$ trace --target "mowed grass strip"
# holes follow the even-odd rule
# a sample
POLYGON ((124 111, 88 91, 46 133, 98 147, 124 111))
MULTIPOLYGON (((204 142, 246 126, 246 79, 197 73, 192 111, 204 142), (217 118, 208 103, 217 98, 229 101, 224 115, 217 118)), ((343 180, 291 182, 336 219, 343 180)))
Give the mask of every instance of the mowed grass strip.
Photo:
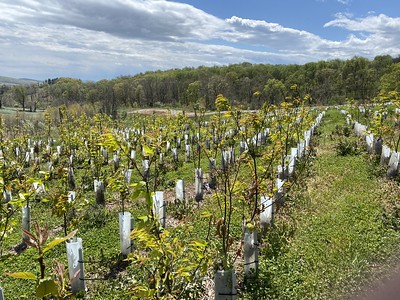
POLYGON ((277 215, 275 227, 267 237, 260 259, 260 276, 255 288, 249 294, 248 298, 259 299, 339 299, 351 297, 360 293, 367 281, 372 280, 378 276, 377 266, 380 266, 395 254, 400 234, 393 227, 387 217, 391 208, 385 201, 386 181, 371 175, 371 159, 364 154, 343 156, 337 156, 334 147, 337 141, 332 134, 336 124, 344 125, 344 121, 340 119, 339 112, 329 111, 325 119, 326 123, 322 125, 317 152, 311 171, 311 176, 307 178, 301 187, 291 191, 293 200, 277 215))

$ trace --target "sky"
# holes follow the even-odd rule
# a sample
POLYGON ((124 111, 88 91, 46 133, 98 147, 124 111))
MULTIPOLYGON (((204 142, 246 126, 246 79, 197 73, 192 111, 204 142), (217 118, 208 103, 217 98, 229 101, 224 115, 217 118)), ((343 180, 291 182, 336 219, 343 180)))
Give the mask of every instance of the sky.
POLYGON ((320 60, 345 59, 360 56, 372 59, 378 55, 390 55, 397 58, 400 54, 400 0, 181 0, 177 1, 155 0, 0 0, 0 76, 42 80, 59 77, 71 77, 89 81, 108 79, 150 71, 203 66, 220 66, 244 62, 274 64, 301 64, 320 60))

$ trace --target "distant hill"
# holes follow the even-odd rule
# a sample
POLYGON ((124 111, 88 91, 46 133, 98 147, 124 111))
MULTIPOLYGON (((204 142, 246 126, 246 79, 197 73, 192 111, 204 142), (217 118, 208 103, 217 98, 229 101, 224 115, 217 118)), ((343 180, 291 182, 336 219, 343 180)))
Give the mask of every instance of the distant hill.
POLYGON ((22 78, 14 78, 10 77, 0 76, 0 85, 27 85, 36 84, 42 81, 40 81, 32 79, 22 78))

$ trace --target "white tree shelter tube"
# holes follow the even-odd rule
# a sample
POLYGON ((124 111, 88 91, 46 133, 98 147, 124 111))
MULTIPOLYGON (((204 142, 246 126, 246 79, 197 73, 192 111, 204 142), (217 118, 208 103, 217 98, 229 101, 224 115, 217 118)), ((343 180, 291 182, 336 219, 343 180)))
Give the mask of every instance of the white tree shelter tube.
POLYGON ((131 227, 131 213, 129 212, 120 212, 119 215, 119 220, 120 240, 120 250, 122 254, 127 255, 132 252, 131 251, 131 241, 130 237, 131 227))
MULTIPOLYGON (((27 231, 30 231, 30 225, 31 217, 30 210, 30 206, 26 205, 22 208, 22 228, 27 231)), ((29 238, 23 231, 22 236, 22 238, 25 239, 29 239, 29 238)))
POLYGON ((67 254, 68 263, 69 277, 71 279, 76 275, 71 284, 72 292, 74 294, 81 291, 85 291, 84 268, 83 255, 82 238, 75 238, 70 241, 66 242, 67 254), (78 275, 75 274, 79 271, 78 275))
POLYGON ((215 300, 236 300, 237 298, 236 283, 236 275, 234 271, 232 270, 220 270, 215 273, 215 277, 214 281, 215 285, 215 300))

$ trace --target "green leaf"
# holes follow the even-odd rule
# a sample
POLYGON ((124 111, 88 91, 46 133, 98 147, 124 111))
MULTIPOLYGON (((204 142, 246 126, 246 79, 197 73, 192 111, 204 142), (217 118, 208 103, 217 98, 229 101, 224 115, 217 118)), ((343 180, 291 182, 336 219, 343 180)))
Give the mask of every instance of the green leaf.
POLYGON ((207 246, 207 244, 205 241, 204 243, 197 241, 193 241, 192 245, 193 243, 193 245, 198 247, 202 247, 202 248, 207 246))
POLYGON ((184 277, 189 277, 192 275, 188 272, 183 268, 182 268, 178 270, 177 273, 179 276, 184 277))
POLYGON ((151 155, 155 154, 154 153, 153 149, 152 149, 148 146, 144 144, 143 147, 144 150, 146 154, 151 155))
POLYGON ((224 117, 228 118, 232 117, 232 112, 228 111, 224 113, 224 117))
POLYGON ((210 218, 212 215, 213 214, 207 211, 203 211, 205 212, 202 212, 200 216, 203 218, 210 218))
POLYGON ((75 235, 78 230, 77 229, 73 231, 66 236, 61 238, 55 238, 54 240, 47 244, 48 245, 44 248, 42 253, 45 254, 45 253, 53 248, 59 244, 62 243, 71 238, 75 235))
POLYGON ((42 298, 48 295, 58 296, 58 289, 57 285, 55 281, 50 279, 46 279, 48 280, 41 281, 37 289, 36 295, 38 298, 42 298))
POLYGON ((143 222, 148 222, 149 218, 147 215, 145 216, 139 216, 138 219, 139 220, 143 222))
POLYGON ((262 173, 266 173, 267 171, 267 169, 263 166, 257 166, 258 171, 260 171, 262 173))
POLYGON ((136 199, 142 194, 142 190, 140 188, 136 188, 138 189, 135 189, 133 193, 131 195, 131 199, 136 199))
POLYGON ((33 273, 29 272, 16 272, 12 273, 6 273, 7 276, 14 278, 22 279, 35 280, 37 279, 35 275, 33 273))
POLYGON ((250 232, 253 232, 255 228, 254 224, 250 223, 247 223, 246 226, 247 230, 248 228, 250 232))

